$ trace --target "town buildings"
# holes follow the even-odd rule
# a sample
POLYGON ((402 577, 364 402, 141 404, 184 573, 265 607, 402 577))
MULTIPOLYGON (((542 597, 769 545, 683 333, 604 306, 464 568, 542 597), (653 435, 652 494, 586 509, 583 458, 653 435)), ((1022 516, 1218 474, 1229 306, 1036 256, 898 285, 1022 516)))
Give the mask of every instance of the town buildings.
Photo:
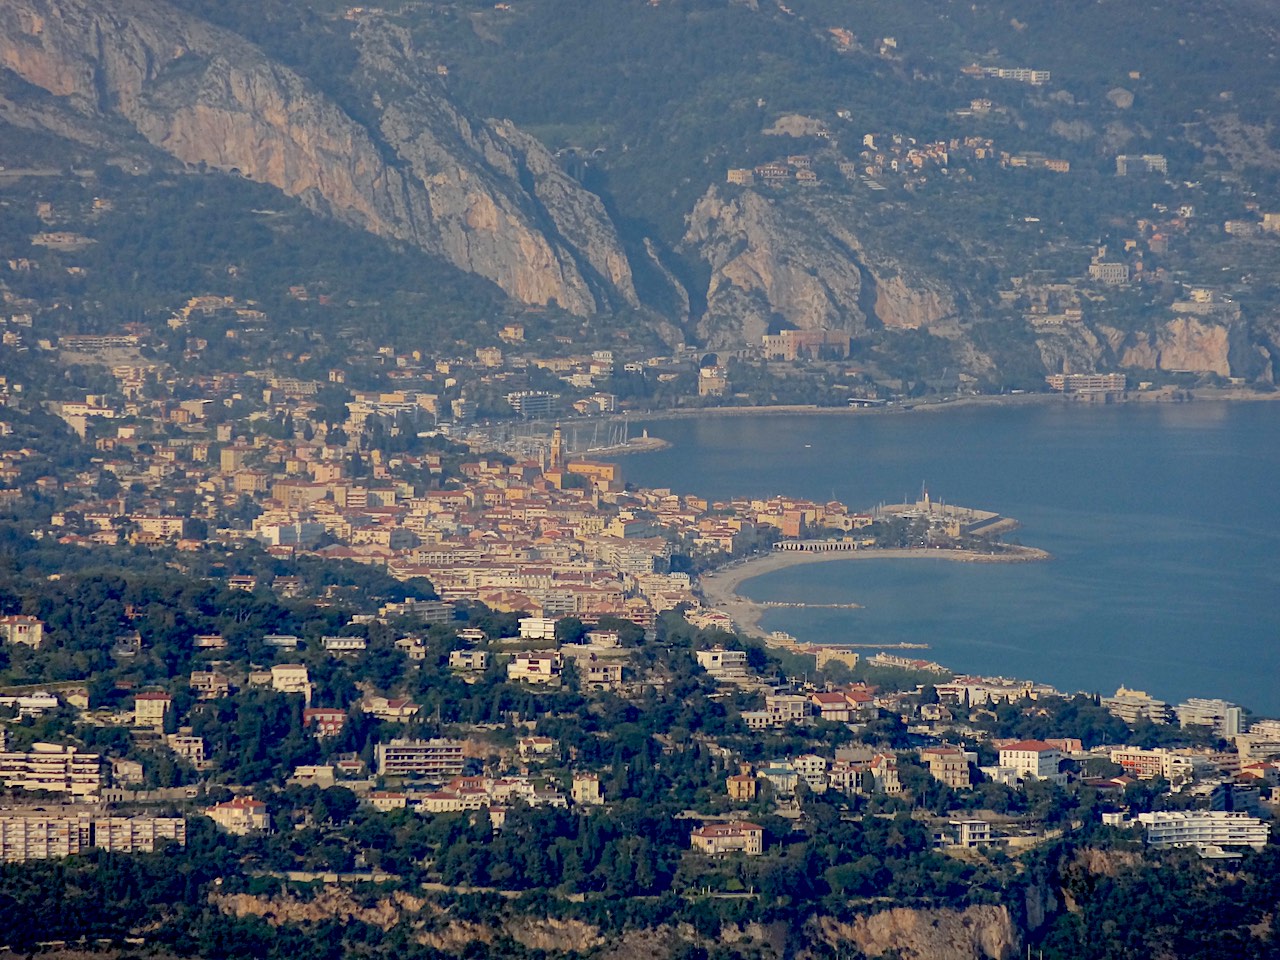
POLYGON ((948 830, 937 838, 940 846, 964 849, 975 849, 993 844, 991 824, 985 820, 970 818, 968 819, 953 819, 948 822, 948 830))
POLYGON ((508 680, 519 681, 537 685, 559 684, 564 663, 562 655, 557 651, 523 651, 516 654, 507 667, 508 680))
POLYGON ((1114 373, 1110 374, 1053 374, 1046 376, 1045 380, 1050 389, 1061 393, 1122 392, 1126 389, 1127 383, 1125 374, 1114 373))
POLYGON ((571 798, 575 804, 592 806, 603 804, 604 800, 599 776, 592 773, 583 773, 573 775, 571 785, 571 798))
POLYGON ((303 712, 303 721, 304 727, 312 731, 315 736, 322 737, 335 736, 341 732, 347 720, 347 714, 344 710, 333 708, 305 708, 303 712))
POLYGON ((190 675, 189 682, 190 688, 200 700, 213 700, 228 696, 231 692, 231 685, 229 679, 223 674, 216 670, 193 670, 190 675))
POLYGON ((756 777, 744 771, 727 778, 726 783, 727 794, 731 800, 741 803, 750 803, 756 798, 758 786, 756 777))
POLYGON ((1229 739, 1243 732, 1243 710, 1239 706, 1222 699, 1191 698, 1174 708, 1181 727, 1199 726, 1208 727, 1221 737, 1229 739))

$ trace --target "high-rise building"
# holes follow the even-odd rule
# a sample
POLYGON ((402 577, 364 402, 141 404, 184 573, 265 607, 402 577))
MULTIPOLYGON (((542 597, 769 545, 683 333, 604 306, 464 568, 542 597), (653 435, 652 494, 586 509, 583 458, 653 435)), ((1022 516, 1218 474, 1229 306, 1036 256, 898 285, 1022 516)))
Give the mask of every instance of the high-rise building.
POLYGON ((1226 737, 1235 736, 1241 732, 1243 710, 1236 705, 1222 699, 1212 699, 1195 697, 1180 704, 1174 709, 1181 727, 1202 726, 1212 728, 1219 736, 1226 737))

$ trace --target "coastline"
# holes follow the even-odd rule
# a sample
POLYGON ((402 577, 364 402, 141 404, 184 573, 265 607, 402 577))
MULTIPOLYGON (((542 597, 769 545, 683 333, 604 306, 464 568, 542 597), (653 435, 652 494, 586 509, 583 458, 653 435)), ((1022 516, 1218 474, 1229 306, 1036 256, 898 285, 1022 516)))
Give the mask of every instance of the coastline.
POLYGON ((737 588, 747 581, 779 570, 810 563, 838 561, 868 561, 880 559, 926 559, 972 563, 1013 563, 1036 562, 1053 559, 1048 552, 1032 547, 1007 547, 1005 553, 991 554, 968 550, 890 548, 822 553, 810 553, 798 551, 778 551, 736 562, 698 577, 697 587, 706 606, 722 611, 730 617, 741 632, 762 639, 765 635, 760 626, 760 618, 772 608, 737 593, 737 588))
MULTIPOLYGON (((839 416, 893 415, 920 412, 936 412, 950 409, 991 406, 995 407, 1041 405, 1057 403, 1068 406, 1092 406, 1097 405, 1080 394, 1046 393, 1028 393, 1015 395, 975 395, 938 400, 922 399, 876 407, 822 406, 811 404, 736 406, 720 406, 628 411, 625 416, 637 422, 650 422, 707 417, 808 415, 839 416)), ((1107 405, 1186 403, 1201 401, 1215 402, 1280 402, 1280 390, 1264 393, 1239 387, 1210 388, 1200 387, 1182 391, 1190 395, 1191 400, 1175 400, 1162 391, 1128 391, 1123 398, 1107 405)))

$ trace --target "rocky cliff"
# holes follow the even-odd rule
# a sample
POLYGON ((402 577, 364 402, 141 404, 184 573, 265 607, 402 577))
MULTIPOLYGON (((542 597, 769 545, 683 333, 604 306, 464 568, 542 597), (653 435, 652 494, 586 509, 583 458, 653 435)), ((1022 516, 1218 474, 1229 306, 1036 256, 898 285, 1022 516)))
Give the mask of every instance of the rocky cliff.
POLYGON ((0 65, 73 106, 80 114, 122 118, 149 143, 189 165, 231 172, 271 185, 315 208, 384 237, 410 242, 491 280, 516 299, 532 304, 556 303, 578 314, 637 301, 626 256, 600 201, 561 172, 542 146, 507 123, 488 124, 464 117, 437 86, 416 75, 407 41, 393 33, 366 31, 362 66, 368 77, 396 76, 403 94, 379 106, 378 130, 366 127, 300 77, 237 36, 185 15, 159 0, 11 0, 0 6, 0 65))
POLYGON ((1231 363, 1232 333, 1229 327, 1191 317, 1177 317, 1151 332, 1125 335, 1114 331, 1107 331, 1118 358, 1119 365, 1171 372, 1213 373, 1223 377, 1232 376, 1231 363))
POLYGON ((852 923, 842 923, 826 917, 817 918, 813 923, 815 940, 834 949, 849 942, 862 954, 873 957, 889 954, 908 960, 1002 960, 1016 955, 1020 946, 1020 938, 1007 909, 1002 906, 971 906, 962 911, 947 909, 928 910, 895 908, 856 918, 852 923))
POLYGON ((698 331, 714 347, 756 342, 779 319, 797 328, 841 330, 857 335, 865 330, 867 318, 858 304, 864 279, 838 236, 816 235, 808 224, 754 191, 744 191, 733 197, 725 197, 714 186, 702 197, 690 215, 683 243, 685 251, 706 261, 712 270, 706 294, 706 310, 698 331))
POLYGON ((751 189, 727 195, 713 186, 692 210, 681 246, 684 254, 704 260, 711 270, 699 332, 713 347, 756 343, 769 327, 781 324, 802 329, 840 330, 858 336, 870 327, 913 328, 928 326, 954 314, 955 302, 946 287, 903 275, 898 265, 869 256, 857 235, 845 225, 839 209, 793 197, 773 198, 751 189))

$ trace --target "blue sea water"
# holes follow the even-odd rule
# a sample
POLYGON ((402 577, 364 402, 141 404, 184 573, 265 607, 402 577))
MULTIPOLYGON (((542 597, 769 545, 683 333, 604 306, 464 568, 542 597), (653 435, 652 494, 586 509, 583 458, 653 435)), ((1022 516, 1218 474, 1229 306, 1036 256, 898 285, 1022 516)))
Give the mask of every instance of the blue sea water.
POLYGON ((759 600, 863 604, 862 610, 782 609, 768 612, 762 624, 810 642, 928 642, 927 656, 958 670, 1041 680, 1065 690, 1112 691, 1122 683, 1174 702, 1189 696, 1226 697, 1262 715, 1280 715, 1280 404, 1201 401, 1186 404, 1044 405, 963 408, 854 416, 742 416, 653 422, 649 433, 673 442, 669 450, 625 459, 626 478, 636 484, 710 496, 790 494, 820 500, 834 497, 856 508, 915 500, 925 482, 933 499, 996 511, 1022 522, 1010 539, 1049 550, 1055 559, 1041 564, 977 565, 935 560, 836 561, 789 568, 746 581, 739 592, 759 600))

